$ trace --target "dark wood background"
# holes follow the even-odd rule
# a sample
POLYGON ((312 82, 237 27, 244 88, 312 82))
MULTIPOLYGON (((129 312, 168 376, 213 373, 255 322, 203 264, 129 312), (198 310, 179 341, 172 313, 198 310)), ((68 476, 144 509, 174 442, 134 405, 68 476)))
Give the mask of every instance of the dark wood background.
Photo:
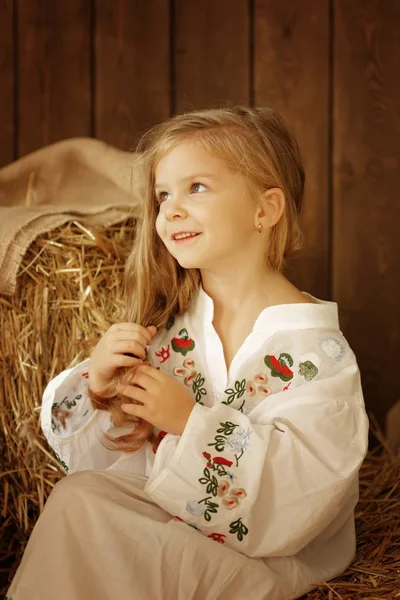
POLYGON ((367 408, 373 411, 382 427, 388 410, 400 397, 399 370, 400 354, 400 206, 398 193, 400 157, 400 0, 146 0, 0 0, 0 166, 54 141, 75 136, 93 136, 125 150, 132 149, 139 135, 149 126, 186 109, 239 104, 274 107, 287 119, 302 148, 308 177, 302 225, 307 240, 302 255, 288 265, 287 274, 302 290, 339 303, 342 330, 354 349, 360 365, 367 408))

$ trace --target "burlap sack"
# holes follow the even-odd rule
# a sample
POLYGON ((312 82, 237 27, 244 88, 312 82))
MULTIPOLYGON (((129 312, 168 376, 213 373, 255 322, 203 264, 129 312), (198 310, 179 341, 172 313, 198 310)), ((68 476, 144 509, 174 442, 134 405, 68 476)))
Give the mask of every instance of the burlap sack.
POLYGON ((136 154, 119 150, 101 141, 88 138, 74 138, 52 144, 30 154, 0 169, 0 294, 11 294, 15 291, 17 274, 21 259, 32 241, 40 234, 60 226, 68 221, 79 220, 82 224, 109 226, 129 216, 136 218, 140 216, 143 202, 144 184, 143 173, 131 167, 136 154))

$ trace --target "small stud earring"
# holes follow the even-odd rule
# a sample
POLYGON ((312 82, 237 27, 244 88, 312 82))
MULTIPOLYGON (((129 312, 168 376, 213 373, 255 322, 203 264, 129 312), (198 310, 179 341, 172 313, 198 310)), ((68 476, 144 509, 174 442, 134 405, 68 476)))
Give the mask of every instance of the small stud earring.
POLYGON ((258 230, 259 235, 261 233, 262 225, 260 222, 257 226, 258 230))

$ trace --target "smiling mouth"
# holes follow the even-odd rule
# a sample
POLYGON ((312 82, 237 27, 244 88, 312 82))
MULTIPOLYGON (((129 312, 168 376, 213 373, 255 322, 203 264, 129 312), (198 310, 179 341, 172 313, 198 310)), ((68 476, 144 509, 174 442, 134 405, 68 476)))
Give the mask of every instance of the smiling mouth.
POLYGON ((175 239, 171 240, 176 244, 179 244, 191 242, 192 241, 199 237, 202 234, 200 233, 199 233, 194 236, 192 236, 184 237, 180 239, 175 239))

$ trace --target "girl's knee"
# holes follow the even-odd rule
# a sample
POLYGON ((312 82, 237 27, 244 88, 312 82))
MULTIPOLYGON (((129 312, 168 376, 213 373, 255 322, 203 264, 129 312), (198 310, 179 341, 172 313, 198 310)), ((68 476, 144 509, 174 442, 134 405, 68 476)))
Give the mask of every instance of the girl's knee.
POLYGON ((99 479, 98 473, 88 470, 86 471, 80 471, 67 475, 58 481, 55 485, 47 500, 46 506, 57 504, 58 508, 71 506, 71 504, 75 504, 77 501, 85 499, 98 489, 97 483, 99 479))

